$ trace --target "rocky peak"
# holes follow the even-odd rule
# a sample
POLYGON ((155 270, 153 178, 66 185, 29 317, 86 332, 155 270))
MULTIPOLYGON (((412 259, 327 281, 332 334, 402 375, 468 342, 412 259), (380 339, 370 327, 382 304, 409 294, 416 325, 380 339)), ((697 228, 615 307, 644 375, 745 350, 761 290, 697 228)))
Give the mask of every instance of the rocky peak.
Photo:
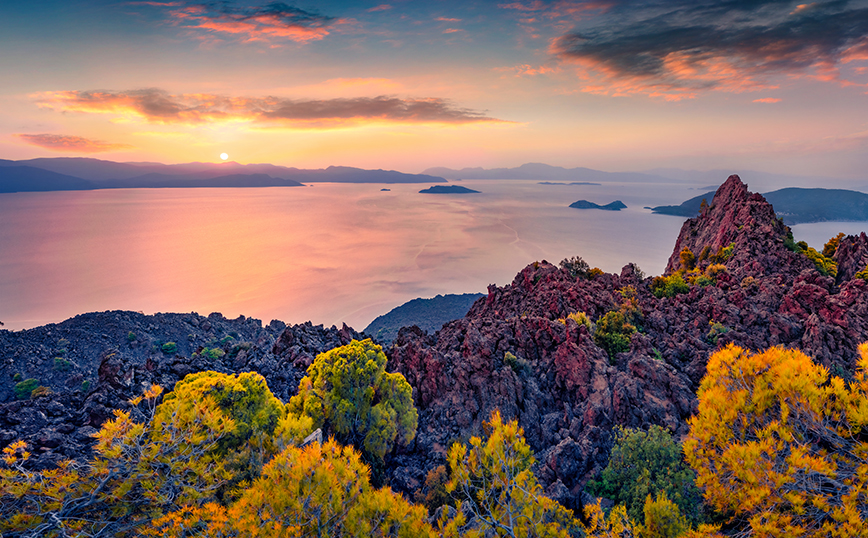
POLYGON ((833 258, 838 266, 838 271, 837 276, 839 282, 845 282, 852 279, 856 274, 866 268, 868 264, 868 236, 863 232, 858 236, 848 236, 843 238, 839 244, 833 258))
POLYGON ((724 262, 729 271, 739 276, 757 276, 779 272, 787 267, 793 270, 784 272, 796 274, 812 265, 804 256, 798 256, 789 251, 783 244, 790 230, 776 215, 772 207, 761 194, 750 193, 738 175, 731 175, 718 189, 713 198, 702 210, 699 216, 687 220, 682 227, 666 268, 667 274, 681 269, 680 254, 684 248, 689 248, 699 260, 707 247, 706 255, 711 257, 732 245, 732 252, 724 262))

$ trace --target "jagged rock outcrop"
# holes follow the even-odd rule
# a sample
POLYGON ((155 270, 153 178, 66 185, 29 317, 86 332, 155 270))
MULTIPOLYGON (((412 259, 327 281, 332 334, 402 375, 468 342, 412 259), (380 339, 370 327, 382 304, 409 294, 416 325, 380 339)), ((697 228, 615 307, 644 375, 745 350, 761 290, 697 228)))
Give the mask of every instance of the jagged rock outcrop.
MULTIPOLYGON (((696 408, 695 392, 711 352, 730 342, 755 350, 781 345, 801 348, 839 375, 850 376, 855 366, 857 343, 868 339, 868 299, 864 280, 836 280, 821 275, 809 259, 785 247, 788 230, 761 195, 751 194, 737 176, 731 176, 718 190, 712 203, 698 217, 685 221, 667 267, 667 275, 680 269, 680 251, 686 247, 698 255, 708 247, 699 271, 714 263, 725 266, 709 285, 691 285, 688 293, 659 298, 651 294, 650 281, 629 264, 620 273, 578 278, 544 261, 524 268, 508 287, 490 286, 488 296, 476 302, 464 319, 453 321, 431 336, 416 329, 403 329, 391 348, 389 368, 404 374, 412 386, 420 415, 419 432, 413 447, 391 459, 392 486, 408 492, 420 487, 428 470, 443 463, 450 442, 478 433, 494 408, 519 421, 537 457, 536 473, 547 490, 565 504, 580 506, 583 484, 606 465, 615 426, 646 428, 653 423, 665 426, 678 437, 687 431, 686 420, 696 408), (588 328, 564 317, 582 311, 594 322, 623 303, 622 289, 635 287, 635 301, 642 315, 628 351, 611 359, 595 342, 588 328), (518 360, 505 360, 508 352, 518 360)), ((839 258, 846 267, 861 265, 866 243, 860 238, 846 238, 839 258)))
POLYGON ((288 326, 276 320, 265 326, 258 320, 243 317, 228 320, 219 314, 157 314, 149 316, 133 312, 116 311, 80 315, 60 323, 17 332, 0 331, 0 389, 0 449, 18 438, 28 442, 34 455, 30 463, 37 467, 48 467, 65 458, 87 458, 94 440, 91 436, 118 409, 129 409, 128 400, 139 395, 154 383, 169 389, 187 374, 207 370, 229 373, 257 371, 265 377, 272 392, 285 401, 296 393, 299 381, 316 355, 363 336, 345 325, 340 329, 306 324, 288 326), (35 398, 15 399, 14 389, 18 382, 33 378, 50 392, 35 398))
POLYGON ((837 278, 838 282, 845 282, 851 280, 858 272, 862 271, 868 267, 868 236, 863 232, 858 236, 849 236, 842 239, 839 244, 833 257, 838 266, 837 273, 837 278))

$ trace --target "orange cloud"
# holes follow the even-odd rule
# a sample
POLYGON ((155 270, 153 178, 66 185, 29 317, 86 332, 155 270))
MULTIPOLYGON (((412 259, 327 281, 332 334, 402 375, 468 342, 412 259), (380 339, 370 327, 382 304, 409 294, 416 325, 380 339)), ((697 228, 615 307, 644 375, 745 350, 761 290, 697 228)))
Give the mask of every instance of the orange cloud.
POLYGON ((516 66, 501 68, 495 68, 494 71, 505 72, 512 72, 518 77, 543 75, 557 73, 561 72, 561 68, 542 65, 534 67, 529 64, 524 64, 516 66))
POLYGON ((109 143, 76 136, 48 134, 16 134, 15 136, 30 144, 54 151, 86 153, 91 153, 122 150, 134 147, 126 144, 109 143))
POLYGON ((393 6, 392 6, 388 4, 381 4, 379 5, 368 9, 367 12, 371 12, 384 11, 392 9, 393 6))
POLYGON ((444 22, 459 22, 463 19, 455 18, 442 17, 438 17, 434 20, 444 22))
POLYGON ((462 32, 465 31, 461 29, 449 28, 448 28, 441 33, 446 34, 462 32))
MULTIPOLYGON (((139 2, 143 4, 170 8, 169 16, 177 25, 194 30, 204 31, 206 35, 221 34, 238 38, 245 42, 263 41, 267 42, 288 41, 303 43, 322 39, 329 34, 328 26, 345 22, 339 19, 294 7, 280 2, 273 2, 261 7, 236 7, 226 2, 193 3, 189 2, 175 2, 164 4, 153 2, 139 2)), ((377 8, 387 9, 384 4, 377 8)))
POLYGON ((39 106, 65 112, 108 114, 127 120, 138 120, 150 123, 195 125, 237 122, 295 127, 378 122, 462 124, 481 122, 502 122, 480 112, 455 106, 445 100, 437 98, 407 99, 386 96, 316 100, 296 100, 273 97, 231 97, 209 94, 189 94, 173 95, 158 89, 148 89, 123 92, 95 91, 68 91, 46 92, 34 95, 39 106))
POLYGON ((756 99, 751 102, 758 103, 777 103, 782 101, 782 99, 778 98, 763 98, 759 99, 756 99))

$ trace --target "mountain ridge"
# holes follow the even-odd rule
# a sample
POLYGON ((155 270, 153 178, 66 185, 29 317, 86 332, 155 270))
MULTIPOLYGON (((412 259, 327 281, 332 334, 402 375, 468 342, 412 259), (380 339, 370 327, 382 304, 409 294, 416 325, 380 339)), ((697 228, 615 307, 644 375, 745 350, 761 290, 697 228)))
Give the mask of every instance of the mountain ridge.
POLYGON ((140 188, 159 187, 163 188, 273 186, 298 186, 304 183, 328 182, 351 183, 446 183, 444 178, 421 174, 408 174, 396 171, 379 169, 373 170, 341 166, 330 166, 324 169, 301 169, 268 164, 210 163, 187 163, 171 165, 156 163, 121 163, 90 158, 39 158, 21 161, 0 160, 0 185, 14 185, 15 190, 0 190, 0 192, 26 192, 45 189, 28 189, 28 178, 35 177, 36 173, 28 170, 41 170, 65 176, 64 182, 57 178, 53 180, 57 190, 83 190, 113 188, 140 188), (224 179, 233 176, 234 180, 224 179))

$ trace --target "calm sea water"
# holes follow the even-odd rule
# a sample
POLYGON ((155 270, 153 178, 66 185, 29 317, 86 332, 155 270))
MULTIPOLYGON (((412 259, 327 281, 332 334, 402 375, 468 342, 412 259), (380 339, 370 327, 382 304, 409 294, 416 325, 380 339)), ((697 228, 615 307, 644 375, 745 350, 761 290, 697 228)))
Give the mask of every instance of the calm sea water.
MULTIPOLYGON (((485 292, 488 284, 506 285, 526 264, 543 259, 555 263, 574 254, 610 273, 630 262, 636 263, 649 275, 662 273, 683 219, 652 214, 642 207, 676 203, 697 194, 683 185, 608 184, 604 186, 539 185, 536 181, 466 181, 459 183, 483 192, 475 195, 430 195, 417 192, 427 185, 317 184, 311 187, 240 189, 136 189, 70 192, 0 194, 0 319, 7 329, 16 330, 59 321, 83 312, 122 309, 146 312, 220 312, 231 318, 241 314, 267 321, 278 319, 291 323, 348 324, 360 330, 375 317, 410 299, 448 293, 485 292), (568 204, 581 198, 603 204, 619 199, 629 206, 620 212, 570 209, 568 204)), ((795 236, 817 246, 837 232, 855 233, 865 228, 862 222, 795 226, 795 236)))

